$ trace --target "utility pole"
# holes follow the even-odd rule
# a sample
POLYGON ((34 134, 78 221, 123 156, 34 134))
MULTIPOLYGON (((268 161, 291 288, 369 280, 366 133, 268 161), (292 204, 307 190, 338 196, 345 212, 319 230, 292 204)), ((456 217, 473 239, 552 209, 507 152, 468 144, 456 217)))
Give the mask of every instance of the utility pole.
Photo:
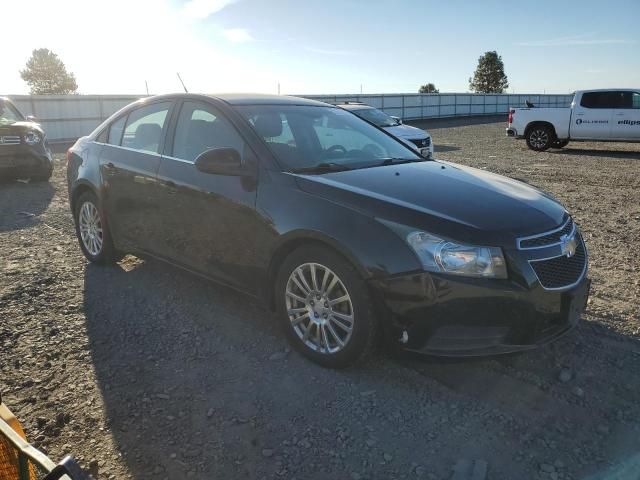
POLYGON ((360 92, 361 96, 363 92, 363 86, 364 85, 360 84, 360 92))
POLYGON ((280 87, 280 82, 278 82, 277 85, 277 93, 279 96, 281 92, 280 87))
POLYGON ((145 83, 146 95, 149 96, 149 92, 148 85, 147 81, 145 79, 145 83))

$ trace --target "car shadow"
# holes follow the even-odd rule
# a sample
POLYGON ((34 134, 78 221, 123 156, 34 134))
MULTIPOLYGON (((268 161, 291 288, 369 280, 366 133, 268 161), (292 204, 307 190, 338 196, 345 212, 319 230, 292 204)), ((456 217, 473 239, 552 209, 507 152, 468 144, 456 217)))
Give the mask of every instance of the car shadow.
POLYGON ((275 476, 276 463, 266 458, 262 451, 277 446, 283 439, 274 427, 303 418, 313 395, 321 396, 319 386, 300 390, 300 378, 293 373, 297 370, 310 375, 327 375, 322 369, 289 352, 285 342, 269 312, 252 298, 157 261, 149 260, 128 265, 124 263, 117 267, 86 266, 84 304, 87 330, 95 372, 105 405, 106 421, 120 450, 124 452, 128 470, 134 478, 261 478, 261 474, 275 476))
MULTIPOLYGON (((640 385, 640 359, 629 340, 590 321, 556 342, 532 352, 502 357, 454 360, 398 354, 382 356, 363 366, 339 371, 323 369, 289 350, 273 316, 256 300, 154 260, 142 261, 130 256, 114 268, 87 264, 84 275, 84 308, 90 352, 105 411, 104 420, 132 478, 290 478, 348 478, 345 467, 333 467, 344 430, 360 442, 376 431, 380 447, 406 457, 407 462, 424 462, 424 452, 416 446, 416 437, 432 431, 444 451, 472 446, 442 421, 440 403, 432 399, 423 405, 423 390, 448 403, 466 404, 483 415, 464 422, 477 422, 497 408, 517 422, 531 422, 528 434, 532 439, 547 435, 548 425, 561 424, 564 429, 553 434, 556 447, 568 452, 592 435, 593 418, 613 418, 620 409, 630 419, 640 416, 640 406, 628 404, 628 396, 614 397, 608 405, 593 403, 597 392, 609 391, 613 382, 621 381, 633 388, 640 385), (431 406, 437 413, 433 418, 420 414, 420 425, 402 424, 413 436, 385 436, 395 415, 409 415, 431 406), (572 381, 560 384, 556 379, 560 365, 574 371, 572 381), (288 473, 283 465, 288 462, 303 470, 288 473), (571 392, 577 385, 588 393, 580 397, 571 392), (625 371, 612 371, 620 360, 625 362, 625 371), (316 442, 309 451, 304 443, 308 437, 316 442), (315 466, 302 466, 312 453, 315 466), (287 461, 282 461, 282 452, 287 452, 287 461)), ((622 424, 610 434, 617 448, 613 460, 636 447, 624 437, 632 432, 622 424)), ((494 431, 481 455, 488 455, 504 442, 494 431)), ((441 472, 450 465, 433 465, 441 472)))
POLYGON ((560 150, 554 149, 549 150, 549 153, 559 155, 561 154, 575 156, 598 157, 605 157, 621 159, 629 159, 640 160, 640 151, 616 150, 602 150, 570 147, 566 147, 560 150))
POLYGON ((0 183, 0 232, 4 232, 24 229, 37 225, 40 221, 40 216, 46 211, 54 196, 55 190, 53 186, 48 182, 34 182, 18 181, 7 181, 0 183))

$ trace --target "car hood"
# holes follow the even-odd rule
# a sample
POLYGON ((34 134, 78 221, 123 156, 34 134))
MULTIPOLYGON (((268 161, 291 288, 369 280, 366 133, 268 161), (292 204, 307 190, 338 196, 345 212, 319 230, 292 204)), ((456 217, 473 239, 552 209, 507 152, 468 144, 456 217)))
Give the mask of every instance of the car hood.
POLYGON ((559 226, 567 214, 563 206, 549 195, 522 182, 474 168, 438 161, 427 161, 316 175, 298 175, 298 185, 305 191, 362 211, 370 216, 425 230, 454 239, 467 240, 472 236, 474 242, 490 242, 512 245, 516 237, 547 231, 559 226))
POLYGON ((424 131, 418 128, 407 125, 403 124, 389 127, 383 127, 386 131, 397 137, 415 139, 420 139, 425 138, 430 135, 424 131))
POLYGON ((43 131, 39 124, 33 122, 25 121, 20 121, 9 124, 0 124, 0 133, 5 134, 18 134, 24 132, 28 130, 35 130, 43 134, 43 131))

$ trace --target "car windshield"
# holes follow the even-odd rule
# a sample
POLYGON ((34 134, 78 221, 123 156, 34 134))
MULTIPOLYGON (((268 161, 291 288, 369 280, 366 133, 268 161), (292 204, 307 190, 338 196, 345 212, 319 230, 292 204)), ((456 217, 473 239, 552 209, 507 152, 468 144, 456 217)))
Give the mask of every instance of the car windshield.
POLYGON ((385 113, 384 112, 374 108, 360 108, 351 110, 355 114, 364 119, 380 127, 388 127, 400 125, 398 121, 385 113))
POLYGON ((0 99, 0 125, 6 125, 15 123, 24 119, 18 110, 10 103, 0 99))
POLYGON ((348 112, 339 108, 318 106, 275 105, 238 106, 236 107, 268 145, 285 170, 298 171, 311 171, 315 169, 320 173, 325 170, 343 170, 359 168, 365 168, 399 162, 416 161, 425 161, 418 154, 398 141, 348 112))

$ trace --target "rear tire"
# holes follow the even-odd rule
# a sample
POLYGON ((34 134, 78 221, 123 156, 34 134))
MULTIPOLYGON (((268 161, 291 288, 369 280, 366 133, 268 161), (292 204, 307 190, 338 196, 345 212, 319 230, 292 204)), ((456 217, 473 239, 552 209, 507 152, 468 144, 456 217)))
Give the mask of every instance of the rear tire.
POLYGON ((536 125, 529 129, 526 135, 526 143, 529 148, 535 151, 544 151, 551 147, 555 139, 555 133, 551 127, 544 125, 536 125))
POLYGON ((334 251, 318 245, 308 245, 297 249, 287 257, 281 267, 276 280, 275 295, 278 319, 290 344, 307 358, 324 367, 333 368, 344 368, 367 359, 375 349, 379 326, 370 294, 365 283, 353 265, 334 251))
POLYGON ((105 216, 97 197, 93 192, 84 192, 78 198, 75 203, 75 208, 74 217, 77 237, 82 251, 86 258, 92 263, 105 264, 114 264, 123 256, 114 248, 112 238, 108 229, 105 216))

